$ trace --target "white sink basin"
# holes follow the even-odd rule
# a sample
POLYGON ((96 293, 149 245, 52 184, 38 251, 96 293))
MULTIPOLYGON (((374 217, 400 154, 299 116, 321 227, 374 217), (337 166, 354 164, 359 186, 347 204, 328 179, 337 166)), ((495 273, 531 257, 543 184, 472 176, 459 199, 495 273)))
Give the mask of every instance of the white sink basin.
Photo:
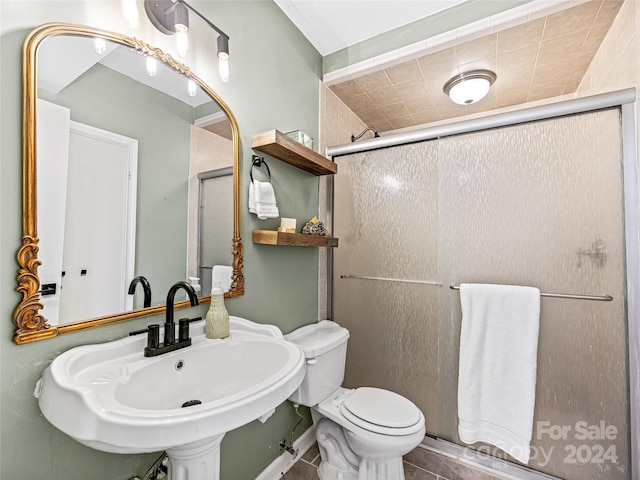
POLYGON ((139 453, 167 450, 173 471, 186 451, 192 456, 191 449, 212 450, 215 472, 192 471, 175 478, 218 478, 219 443, 226 432, 269 414, 298 388, 305 374, 304 356, 298 348, 285 340, 277 326, 261 325, 232 315, 230 319, 231 335, 225 340, 210 340, 204 336, 204 321, 191 323, 192 346, 154 357, 143 357, 143 351, 148 338, 143 334, 102 344, 77 347, 59 355, 45 371, 37 386, 35 394, 42 412, 50 423, 79 442, 99 450, 117 453, 139 453))

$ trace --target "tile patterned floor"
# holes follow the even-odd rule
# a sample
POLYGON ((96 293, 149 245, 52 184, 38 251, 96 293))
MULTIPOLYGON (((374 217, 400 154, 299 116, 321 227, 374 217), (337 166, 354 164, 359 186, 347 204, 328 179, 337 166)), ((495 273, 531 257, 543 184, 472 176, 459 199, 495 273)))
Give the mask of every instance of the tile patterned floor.
MULTIPOLYGON (((513 479, 513 476, 504 476, 494 470, 490 471, 481 467, 475 467, 444 455, 439 454, 423 446, 419 446, 403 457, 405 480, 498 480, 513 479)), ((319 480, 317 468, 320 463, 319 449, 315 443, 281 479, 286 480, 319 480)))
MULTIPOLYGON (((318 480, 317 469, 320 462, 319 450, 315 443, 282 478, 284 480, 318 480)), ((447 480, 409 463, 405 459, 404 466, 405 480, 447 480)))

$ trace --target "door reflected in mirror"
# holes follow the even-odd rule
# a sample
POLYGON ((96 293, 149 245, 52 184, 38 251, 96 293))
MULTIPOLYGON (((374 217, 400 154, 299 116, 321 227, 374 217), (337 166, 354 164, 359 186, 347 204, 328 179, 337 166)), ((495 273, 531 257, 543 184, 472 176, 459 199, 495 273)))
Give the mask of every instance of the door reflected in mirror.
MULTIPOLYGON (((25 85, 26 104, 34 102, 33 119, 27 119, 29 108, 25 113, 25 184, 32 187, 38 209, 31 211, 26 200, 23 214, 35 221, 41 265, 36 272, 41 288, 23 300, 16 313, 17 336, 63 326, 98 318, 105 323, 164 308, 166 291, 178 280, 188 280, 199 289, 199 297, 209 296, 212 274, 220 275, 231 297, 243 292, 242 264, 237 205, 238 140, 235 119, 222 100, 185 67, 159 51, 135 39, 79 26, 43 26, 32 33, 25 60, 26 72, 32 60, 35 79, 25 85), (38 312, 32 306, 24 318, 44 316, 32 332, 23 331, 34 322, 20 321, 21 307, 38 299, 43 308, 38 312), (143 285, 129 287, 135 277, 143 277, 151 288, 150 308, 145 309, 143 285), (29 178, 30 139, 33 135, 35 129, 35 178, 29 178)), ((23 238, 32 237, 25 229, 23 238)))

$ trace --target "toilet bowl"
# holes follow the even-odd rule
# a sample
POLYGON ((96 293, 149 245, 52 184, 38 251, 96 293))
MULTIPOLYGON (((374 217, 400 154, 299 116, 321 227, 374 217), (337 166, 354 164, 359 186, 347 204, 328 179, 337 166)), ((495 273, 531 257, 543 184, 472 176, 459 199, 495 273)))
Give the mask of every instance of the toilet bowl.
POLYGON ((287 340, 299 346, 305 355, 307 364, 306 375, 301 385, 289 398, 292 402, 311 407, 316 437, 322 460, 318 470, 321 480, 404 480, 402 456, 415 448, 425 437, 425 420, 421 411, 409 400, 391 391, 369 387, 346 389, 341 386, 344 376, 348 330, 331 321, 325 320, 300 328, 285 336, 287 340))

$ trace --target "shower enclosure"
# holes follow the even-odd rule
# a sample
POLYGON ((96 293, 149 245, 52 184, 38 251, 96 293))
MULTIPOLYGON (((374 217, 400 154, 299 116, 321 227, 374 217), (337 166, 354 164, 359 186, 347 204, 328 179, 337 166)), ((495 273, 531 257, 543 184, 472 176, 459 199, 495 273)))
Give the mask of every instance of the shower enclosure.
MULTIPOLYGON (((425 414, 428 434, 458 444, 457 395, 459 340, 461 317, 459 292, 450 287, 465 283, 486 283, 532 285, 544 292, 570 294, 566 297, 542 297, 541 306, 536 397, 530 468, 570 480, 631 479, 629 380, 622 132, 621 108, 606 109, 469 132, 335 157, 340 172, 334 179, 333 224, 341 246, 332 253, 332 319, 350 330, 345 386, 367 385, 390 389, 410 398, 425 414)), ((475 443, 471 448, 516 462, 496 447, 475 443)))

